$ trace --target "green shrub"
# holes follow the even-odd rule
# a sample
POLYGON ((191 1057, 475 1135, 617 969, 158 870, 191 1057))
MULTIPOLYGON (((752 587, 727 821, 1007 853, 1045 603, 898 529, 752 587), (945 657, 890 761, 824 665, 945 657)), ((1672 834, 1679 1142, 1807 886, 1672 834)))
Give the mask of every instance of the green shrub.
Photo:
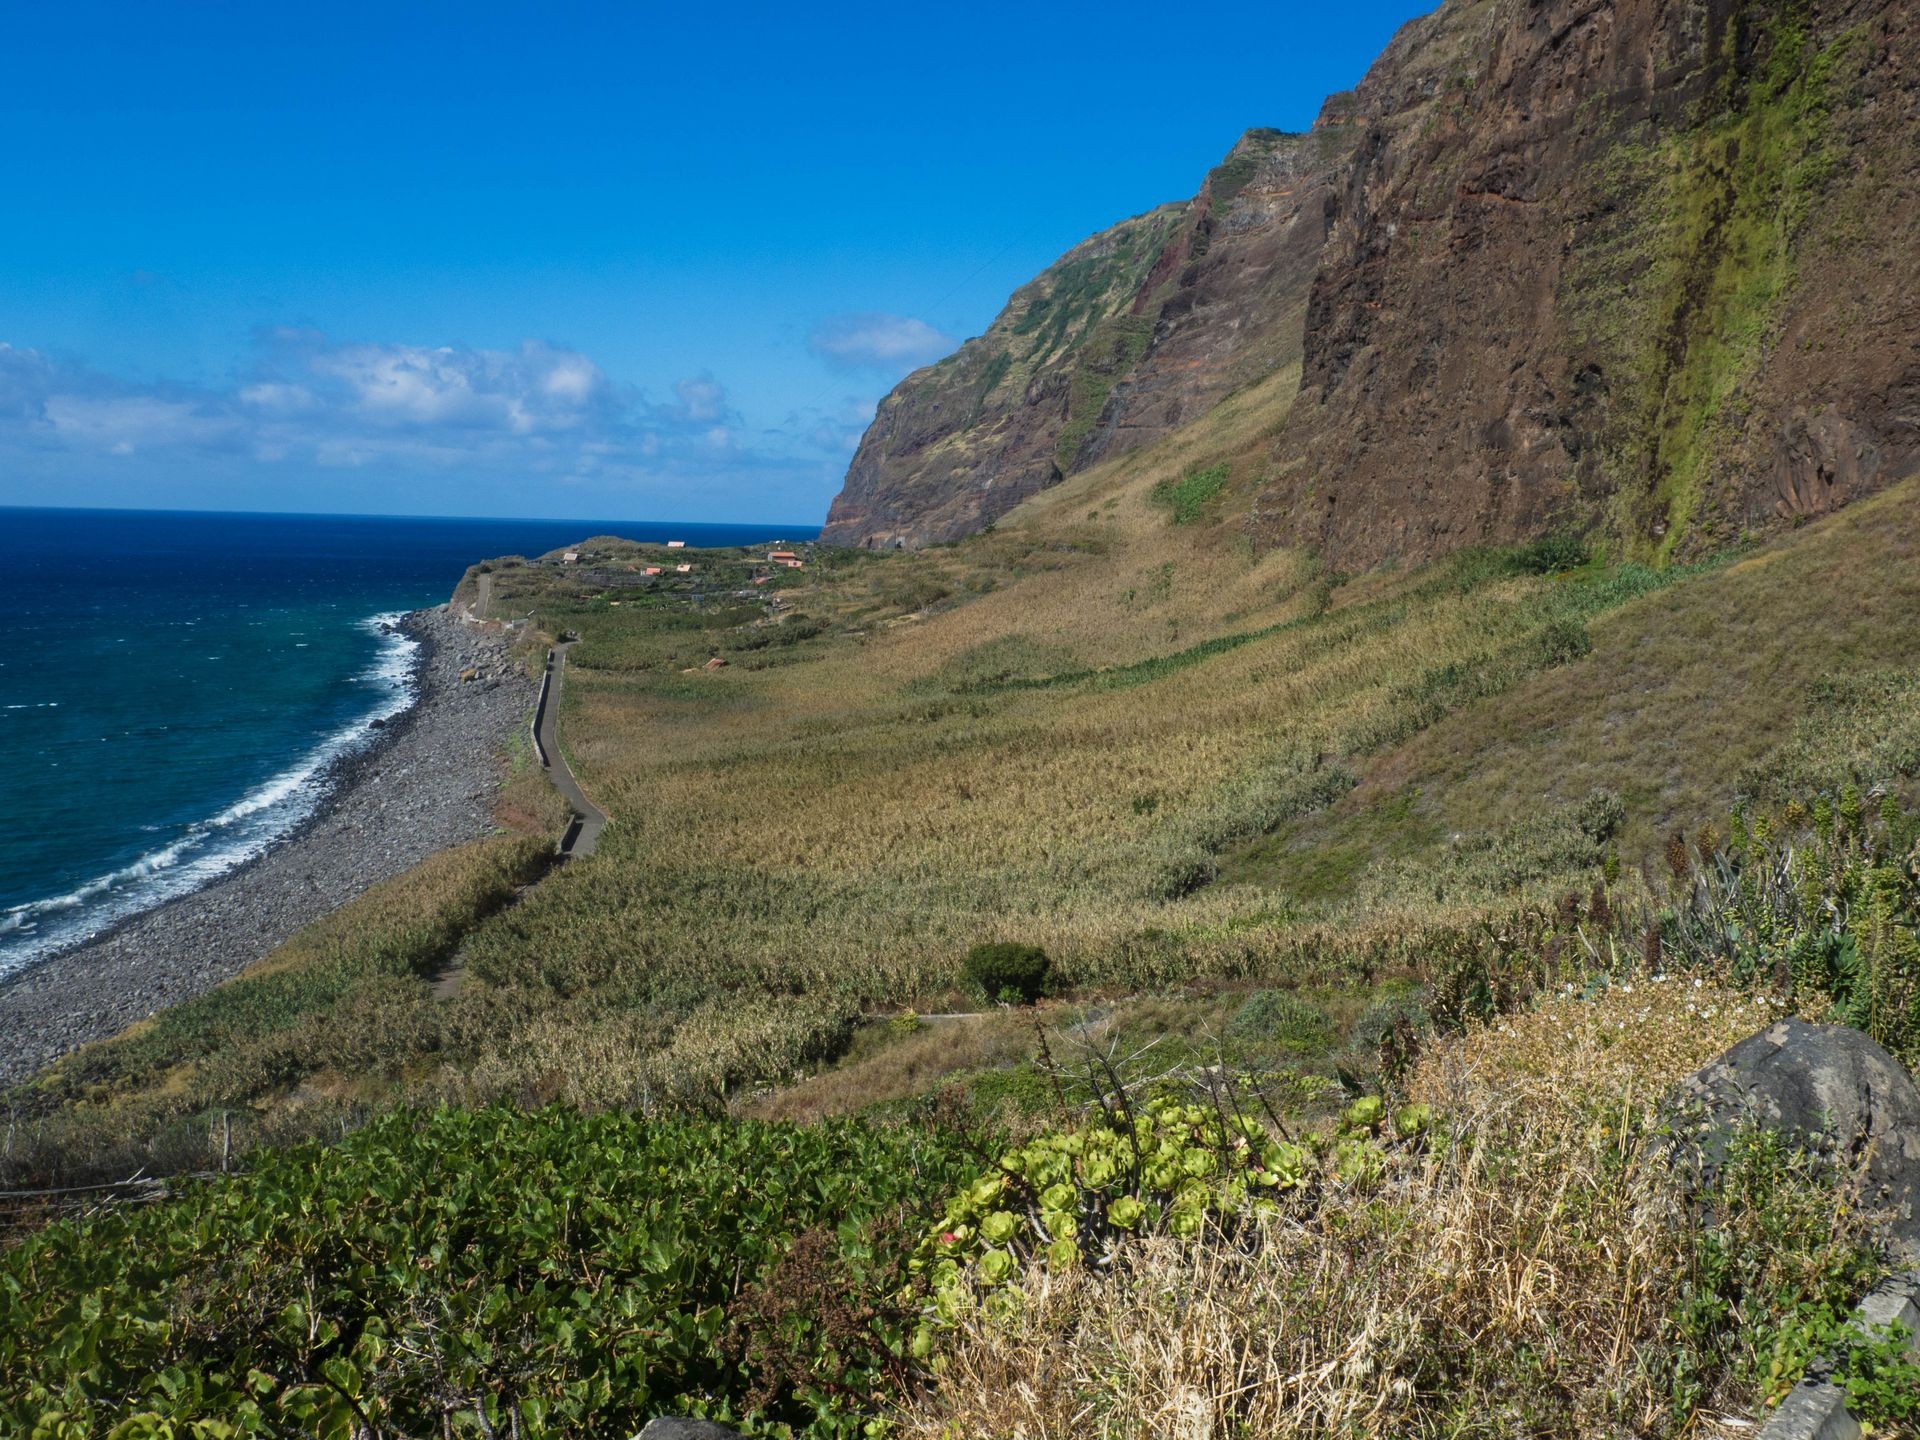
POLYGON ((880 588, 878 597, 889 607, 904 612, 923 611, 951 596, 952 590, 930 574, 910 574, 894 578, 880 588))
POLYGON ((1230 475, 1230 467, 1226 462, 1192 473, 1177 481, 1159 483, 1151 493, 1154 501, 1169 507, 1173 524, 1184 525, 1198 519, 1207 503, 1223 489, 1230 475))
POLYGON ((1237 1038, 1256 1043, 1276 1044, 1288 1050, 1309 1055, 1324 1054, 1337 1042, 1337 1029, 1331 1016, 1323 1009, 1287 990, 1260 990, 1249 997, 1229 1023, 1229 1032, 1237 1038))
POLYGON ((1912 845, 1912 819, 1898 803, 1869 809, 1856 787, 1847 787, 1836 804, 1822 795, 1810 807, 1791 801, 1775 816, 1736 813, 1725 844, 1714 834, 1690 845, 1682 834, 1672 848, 1673 892, 1661 909, 1631 917, 1628 928, 1646 938, 1650 954, 1671 965, 1693 965, 1742 985, 1772 985, 1794 1002, 1829 1001, 1835 1019, 1865 1031, 1910 1066, 1920 1065, 1920 848, 1912 845))
POLYGON ((975 945, 965 958, 965 975, 991 1002, 1032 1004, 1047 993, 1052 977, 1052 964, 1042 947, 1016 942, 998 942, 975 945))
POLYGON ((1551 621, 1541 630, 1537 638, 1540 662, 1546 669, 1569 663, 1592 652, 1593 644, 1585 625, 1576 619, 1567 618, 1551 621))
POLYGON ((1369 1053, 1378 1051, 1384 1042, 1395 1036, 1410 1034, 1417 1036, 1432 1027, 1432 1021, 1422 997, 1417 994, 1400 994, 1378 1000, 1370 1005, 1353 1027, 1351 1038, 1355 1047, 1369 1053))
MULTIPOLYGON (((1775 1404, 1797 1385, 1806 1367, 1848 1338, 1854 1302, 1885 1272, 1881 1259, 1855 1228, 1837 1222, 1838 1191, 1848 1179, 1844 1165, 1800 1150, 1779 1132, 1742 1128, 1731 1137, 1724 1163, 1702 1184, 1694 1204, 1714 1222, 1699 1226, 1693 1236, 1688 1285, 1679 1294, 1671 1318, 1680 1359, 1669 1379, 1676 1403, 1688 1409, 1706 1399, 1699 1378, 1720 1369, 1759 1387, 1766 1402, 1775 1404)), ((1863 1389, 1870 1396, 1883 1359, 1867 1345, 1857 1359, 1863 1389)), ((1854 1356, 1843 1351, 1843 1368, 1854 1356)))
POLYGON ((1041 1257, 1051 1269, 1107 1264, 1133 1238, 1157 1232, 1192 1238, 1208 1225, 1231 1230, 1237 1218, 1291 1195, 1309 1204, 1330 1186, 1367 1188, 1381 1180, 1394 1152, 1422 1144, 1434 1120, 1429 1106, 1410 1104, 1390 1113, 1379 1097, 1365 1097, 1347 1107, 1333 1136, 1307 1138, 1299 1143, 1273 1138, 1257 1120, 1164 1096, 1124 1109, 1111 1099, 1098 1120, 1084 1128, 1043 1136, 1004 1154, 996 1166, 954 1195, 907 1265, 928 1292, 927 1316, 913 1343, 916 1355, 930 1354, 937 1331, 953 1322, 971 1292, 996 1289, 1018 1274, 1023 1263, 1041 1257))
POLYGON ((1591 552, 1584 541, 1572 535, 1556 534, 1543 537, 1519 549, 1515 555, 1516 566, 1527 573, 1546 575, 1575 569, 1588 563, 1591 552))
POLYGON ((1847 1408, 1853 1416, 1874 1426, 1889 1426, 1889 1433, 1900 1433, 1899 1425, 1920 1429, 1920 1359, 1916 1359, 1912 1333, 1903 1326, 1889 1324, 1865 1336, 1856 1329, 1847 1336, 1835 1367, 1833 1381, 1847 1393, 1847 1408))

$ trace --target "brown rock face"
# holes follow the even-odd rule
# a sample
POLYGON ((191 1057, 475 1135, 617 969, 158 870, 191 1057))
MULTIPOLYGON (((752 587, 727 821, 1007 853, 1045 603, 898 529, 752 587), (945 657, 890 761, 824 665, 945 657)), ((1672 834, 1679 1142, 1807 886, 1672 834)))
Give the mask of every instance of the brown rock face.
POLYGON ((1078 468, 1160 438, 1204 413, 1228 394, 1301 360, 1307 300, 1326 236, 1335 175, 1348 156, 1352 134, 1336 117, 1303 136, 1260 130, 1247 134, 1211 174, 1194 203, 1192 221, 1161 261, 1168 289, 1153 292, 1159 314, 1150 341, 1128 374, 1114 385, 1092 437, 1076 458, 1078 468))
POLYGON ((1271 538, 1314 544, 1349 566, 1564 528, 1601 531, 1626 552, 1660 556, 1724 542, 1783 515, 1817 513, 1920 466, 1920 249, 1917 245, 1914 8, 1897 0, 1813 0, 1797 8, 1751 0, 1458 0, 1401 33, 1357 91, 1361 133, 1310 297, 1302 391, 1276 452, 1277 472, 1257 522, 1271 538))
POLYGON ((1176 204, 1121 223, 1071 250, 1015 295, 983 336, 967 341, 956 354, 911 375, 886 396, 859 447, 821 537, 825 543, 877 547, 937 543, 973 532, 1060 477, 1097 417, 1113 378, 1130 364, 1147 323, 1135 310, 1164 253, 1186 226, 1190 206, 1176 204))
POLYGON ((829 514, 823 541, 864 546, 922 545, 969 534, 1072 471, 1163 436, 1199 415, 1232 391, 1300 360, 1305 297, 1325 237, 1330 175, 1345 156, 1347 133, 1335 124, 1305 136, 1251 130, 1209 175, 1196 198, 1123 223, 1077 247, 1013 297, 989 330, 948 359, 910 375, 882 403, 829 514))
POLYGON ((1660 558, 1710 547, 1774 522, 1822 512, 1920 470, 1920 6, 1898 0, 1453 0, 1402 30, 1353 94, 1334 97, 1307 136, 1249 131, 1190 202, 1129 221, 1076 249, 1016 296, 986 335, 904 382, 882 405, 828 519, 829 542, 915 545, 967 534, 1068 472, 1166 435, 1240 388, 1298 360, 1303 376, 1252 523, 1265 540, 1314 546, 1344 569, 1568 527, 1605 537, 1618 552, 1660 558))

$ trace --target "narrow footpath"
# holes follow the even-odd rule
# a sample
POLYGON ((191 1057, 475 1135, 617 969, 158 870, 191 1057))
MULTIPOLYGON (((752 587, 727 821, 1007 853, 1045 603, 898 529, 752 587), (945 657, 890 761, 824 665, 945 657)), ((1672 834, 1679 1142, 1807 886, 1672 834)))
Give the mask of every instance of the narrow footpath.
MULTIPOLYGON (((557 846, 562 860, 592 855, 608 817, 585 795, 558 746, 556 725, 567 650, 574 642, 565 640, 550 650, 536 702, 532 727, 536 755, 554 785, 573 811, 573 818, 557 846)), ((467 974, 464 944, 444 969, 430 979, 430 991, 437 1000, 452 1000, 462 992, 467 974)), ((514 905, 537 885, 538 881, 520 887, 513 901, 514 905)))
POLYGON ((574 819, 560 842, 559 852, 568 858, 592 855, 608 818, 583 792, 558 745, 556 725, 564 677, 566 653, 576 641, 567 640, 556 644, 550 652, 535 720, 536 750, 555 787, 574 811, 574 819))

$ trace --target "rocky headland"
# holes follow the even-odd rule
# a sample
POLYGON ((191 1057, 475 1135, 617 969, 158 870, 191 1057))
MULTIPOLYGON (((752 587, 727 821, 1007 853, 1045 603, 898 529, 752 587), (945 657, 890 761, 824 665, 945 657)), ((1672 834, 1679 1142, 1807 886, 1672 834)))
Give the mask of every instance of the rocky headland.
POLYGON ((210 885, 133 918, 0 984, 0 1083, 20 1080, 59 1056, 215 986, 261 958, 297 930, 381 880, 400 873, 436 851, 482 836, 494 827, 493 802, 502 775, 504 746, 526 721, 536 686, 509 662, 507 635, 462 621, 442 606, 406 615, 401 626, 421 643, 416 660, 417 703, 380 727, 369 745, 342 759, 327 778, 329 795, 313 817, 280 844, 210 885))
POLYGON ((1235 395, 1267 421, 1231 460, 1258 502, 1247 528, 1258 542, 1312 548, 1341 570, 1574 530, 1644 558, 1701 553, 1827 512, 1920 469, 1920 349, 1915 340, 1916 248, 1907 242, 1920 208, 1917 9, 1899 0, 1814 0, 1791 9, 1745 0, 1710 6, 1573 0, 1457 0, 1406 25, 1353 91, 1331 96, 1307 134, 1249 130, 1194 195, 1084 240, 1015 294, 985 333, 895 386, 863 438, 821 538, 829 544, 907 549, 960 539, 1078 470, 1158 441, 1235 395))

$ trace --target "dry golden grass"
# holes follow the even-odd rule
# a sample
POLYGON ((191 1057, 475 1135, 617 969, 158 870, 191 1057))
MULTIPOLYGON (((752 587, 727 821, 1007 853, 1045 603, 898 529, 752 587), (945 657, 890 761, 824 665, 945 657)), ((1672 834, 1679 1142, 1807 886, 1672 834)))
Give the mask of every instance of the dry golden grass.
MULTIPOLYGON (((1233 1241, 1154 1239, 1113 1272, 1028 1270, 1003 1307, 969 1316, 939 1369, 932 1395, 899 1418, 909 1440, 1078 1440, 1086 1436, 1213 1440, 1230 1437, 1683 1434, 1707 1421, 1715 1405, 1751 1403, 1751 1390, 1720 1376, 1720 1392, 1677 1411, 1661 1355, 1671 1348, 1673 1310, 1689 1278, 1696 1223, 1676 1198, 1650 1131, 1668 1086, 1768 1020, 1771 1007, 1714 987, 1674 980, 1607 991, 1590 1002, 1568 997, 1440 1046, 1421 1062, 1413 1088, 1442 1107, 1446 1135, 1424 1156, 1402 1162, 1379 1191, 1333 1191, 1320 1204, 1271 1215, 1233 1241)), ((1859 1240, 1858 1217, 1835 1219, 1820 1193, 1791 1192, 1801 1223, 1834 1227, 1839 1245, 1859 1240)))
POLYGON ((1723 812, 1743 771, 1763 760, 1810 708, 1807 686, 1824 676, 1920 664, 1920 481, 1908 481, 1789 536, 1724 569, 1638 600, 1591 624, 1595 651, 1584 660, 1527 682, 1501 701, 1446 719, 1383 763, 1342 808, 1355 810, 1407 785, 1422 788, 1448 825, 1483 826, 1512 816, 1520 807, 1583 794, 1595 785, 1613 789, 1630 801, 1630 841, 1649 850, 1675 825, 1691 829, 1723 812))
POLYGON ((1032 1026, 1007 1013, 992 1013, 973 1018, 924 1022, 911 1036, 877 1042, 871 1053, 862 1054, 860 1043, 843 1063, 792 1086, 753 1098, 739 1109, 745 1117, 759 1120, 808 1122, 856 1114, 870 1107, 929 1093, 944 1082, 970 1072, 1007 1066, 1027 1057, 1034 1047, 1032 1026))
MULTIPOLYGON (((1300 554, 1254 555, 1236 525, 1280 390, 1252 391, 1164 444, 1070 478, 971 541, 925 553, 825 564, 788 595, 796 610, 853 624, 766 663, 689 678, 610 662, 646 640, 649 612, 631 607, 581 616, 561 727, 584 781, 616 819, 596 857, 557 876, 473 938, 471 974, 527 1012, 557 1008, 529 1052, 516 1025, 486 1044, 479 1070, 521 1084, 534 1051, 556 1059, 630 1011, 651 1017, 631 1041, 670 1049, 673 1027, 719 995, 754 1000, 805 994, 850 1017, 880 1004, 923 1004, 950 988, 967 947, 994 939, 1045 945, 1067 984, 1112 992, 1202 978, 1323 980, 1334 962, 1368 974, 1420 972, 1419 934, 1593 878, 1555 862, 1484 874, 1458 862, 1474 841, 1607 781, 1626 794, 1639 835, 1653 831, 1645 799, 1666 766, 1694 757, 1701 796, 1728 801, 1737 765, 1762 742, 1730 743, 1712 698, 1723 670, 1710 621, 1734 584, 1747 608, 1787 604, 1780 577, 1844 591, 1834 566, 1857 551, 1876 576, 1903 555, 1908 516, 1811 528, 1750 561, 1626 600, 1633 576, 1541 579, 1468 557, 1410 574, 1381 571, 1333 586, 1300 554), (1414 843, 1374 857, 1353 845, 1353 872, 1303 902, 1257 866, 1236 867, 1232 885, 1205 882, 1235 847, 1336 796, 1349 773, 1372 801, 1418 778, 1414 843), (1174 526, 1153 488, 1227 455, 1234 481, 1198 523, 1174 526), (1567 608, 1591 618, 1595 654, 1530 677, 1529 645, 1567 608), (1653 683, 1633 669, 1647 656, 1670 680, 1671 695, 1609 739, 1653 683), (883 599, 911 579, 950 596, 907 618, 883 599), (1458 678, 1485 674, 1495 699, 1442 699, 1458 678), (1571 693, 1582 697, 1573 716, 1542 713, 1571 693), (1451 768, 1435 770, 1436 718, 1451 768), (1643 731, 1657 721, 1673 732, 1653 745, 1643 731)), ((1337 847, 1349 820, 1380 829, 1364 799, 1298 822, 1285 843, 1337 847)), ((630 1092, 641 1067, 620 1042, 593 1063, 606 1079, 573 1078, 567 1093, 630 1092)), ((1787 703, 1762 685, 1729 701, 1765 734, 1784 733, 1787 703)), ((1810 629, 1780 627, 1799 667, 1825 654, 1810 629)), ((775 1054, 803 1054, 815 1043, 810 1018, 775 1054)), ((1913 582, 1887 581, 1896 608, 1913 582)))
MULTIPOLYGON (((459 1003, 373 1016, 406 1096, 520 1096, 615 1104, 662 1092, 677 1067, 699 1088, 786 1084, 878 1005, 928 1004, 951 989, 967 948, 994 939, 1043 944, 1067 987, 1109 995, 1208 981, 1349 982, 1422 972, 1427 938, 1591 879, 1598 854, 1474 871, 1474 841, 1603 781, 1644 802, 1676 765, 1697 763, 1700 796, 1729 799, 1728 779, 1762 741, 1729 739, 1715 614, 1794 611, 1777 636, 1781 675, 1811 674, 1829 652, 1814 621, 1863 574, 1880 578, 1871 612, 1845 634, 1886 626, 1914 600, 1912 486, 1731 567, 1625 601, 1645 575, 1528 576, 1482 555, 1337 583, 1300 552, 1255 553, 1239 525, 1292 390, 1290 374, 1249 389, 1163 443, 1072 477, 1003 519, 994 532, 918 555, 824 558, 783 595, 826 632, 689 678, 680 644, 724 644, 735 634, 675 609, 585 599, 554 571, 513 570, 514 602, 581 631, 560 714, 563 742, 586 787, 614 818, 595 857, 569 865, 464 938, 459 1003), (1332 870, 1319 898, 1302 899, 1252 864, 1213 884, 1220 863, 1278 826, 1311 850, 1354 815, 1380 828, 1364 799, 1313 819, 1354 778, 1372 800, 1420 782, 1418 842, 1332 870), (1175 526, 1155 487, 1223 462, 1231 479, 1193 523, 1175 526), (1538 674, 1547 630, 1590 622, 1595 654, 1538 674)), ((502 796, 503 816, 539 830, 557 820, 555 798, 523 766, 502 796)), ((1789 707, 1761 674, 1728 703, 1755 735, 1783 733, 1789 707)), ((722 600, 723 628, 760 615, 722 600)), ((841 1105, 828 1081, 800 1107, 841 1105)), ((870 1079, 881 1092, 906 1082, 881 1066, 870 1079)))
POLYGON ((1596 1102, 1643 1106, 1735 1044, 1760 1031, 1783 1013, 1781 1004, 1766 994, 1744 994, 1698 977, 1654 975, 1608 985, 1588 1000, 1565 995, 1531 1010, 1511 1015, 1434 1048, 1417 1069, 1409 1086, 1413 1098, 1450 1109, 1482 1108, 1495 1103, 1586 1109, 1596 1102))

